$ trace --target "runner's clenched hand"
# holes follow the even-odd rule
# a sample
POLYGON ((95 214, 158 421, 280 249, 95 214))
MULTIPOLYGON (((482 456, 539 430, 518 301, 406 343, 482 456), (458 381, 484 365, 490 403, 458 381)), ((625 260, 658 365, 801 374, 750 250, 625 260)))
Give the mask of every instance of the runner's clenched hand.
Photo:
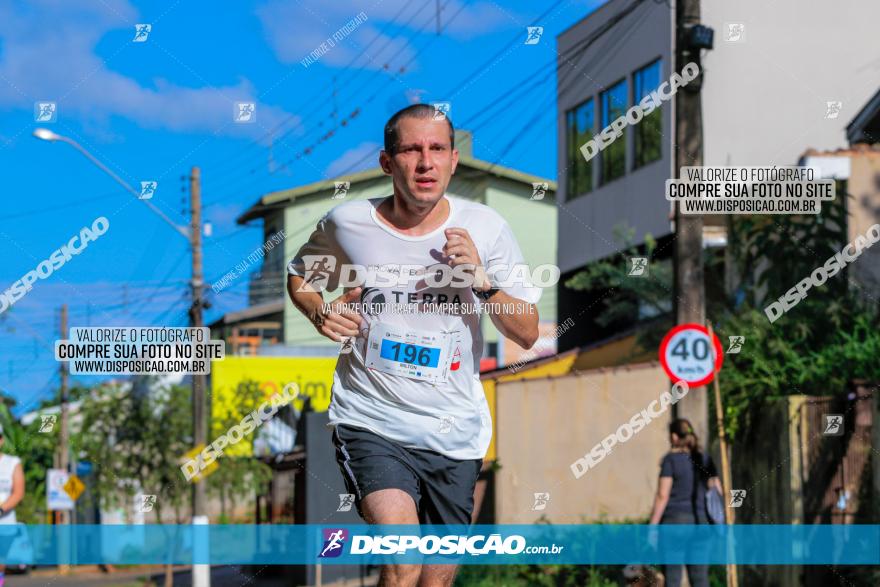
POLYGON ((336 342, 341 342, 345 337, 357 336, 363 319, 360 314, 352 305, 358 303, 361 290, 360 286, 348 291, 328 304, 323 305, 316 310, 312 317, 312 322, 320 334, 336 342))
POLYGON ((453 267, 464 265, 473 267, 467 272, 474 275, 473 289, 484 290, 489 289, 490 285, 484 269, 476 246, 467 230, 463 228, 452 227, 444 231, 447 241, 443 248, 443 254, 450 258, 449 264, 453 267))

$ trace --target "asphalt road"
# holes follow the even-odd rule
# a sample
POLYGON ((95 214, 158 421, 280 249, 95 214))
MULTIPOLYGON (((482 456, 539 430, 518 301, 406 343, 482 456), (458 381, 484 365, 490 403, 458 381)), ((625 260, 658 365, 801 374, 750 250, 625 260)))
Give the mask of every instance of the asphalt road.
MULTIPOLYGON (((153 585, 160 587, 164 585, 164 569, 160 567, 143 568, 135 570, 120 569, 111 574, 102 573, 93 566, 86 569, 74 569, 69 575, 61 575, 54 569, 37 569, 26 575, 11 575, 6 578, 6 587, 58 587, 99 585, 105 587, 138 587, 145 584, 145 580, 151 580, 153 585)), ((212 570, 211 587, 294 587, 290 581, 279 577, 272 576, 275 569, 268 567, 261 568, 254 576, 243 574, 238 566, 214 566, 212 570)), ((189 587, 192 583, 190 569, 183 567, 176 567, 174 575, 174 587, 189 587)), ((345 587, 360 587, 362 582, 357 581, 348 583, 345 587)), ((375 585, 377 580, 363 582, 364 587, 375 585)), ((324 587, 332 587, 328 583, 324 587)))

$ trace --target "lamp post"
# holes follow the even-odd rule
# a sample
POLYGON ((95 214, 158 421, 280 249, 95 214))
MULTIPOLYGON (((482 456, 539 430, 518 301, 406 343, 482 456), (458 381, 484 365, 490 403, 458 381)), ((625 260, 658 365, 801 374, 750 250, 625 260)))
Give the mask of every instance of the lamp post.
MULTIPOLYGON (((192 200, 191 223, 189 227, 183 227, 176 224, 160 209, 148 200, 141 198, 141 194, 74 140, 44 128, 38 128, 32 133, 35 138, 50 142, 63 142, 70 145, 82 154, 156 214, 189 242, 192 258, 192 277, 191 281, 192 305, 189 312, 191 325, 195 327, 202 327, 202 307, 203 271, 202 262, 200 176, 200 169, 194 166, 191 173, 191 196, 192 200)), ((205 418, 205 375, 193 374, 193 419, 194 443, 197 447, 207 442, 207 434, 205 418)), ((207 524, 205 487, 199 483, 193 483, 193 524, 207 524)), ((209 565, 193 565, 193 584, 199 587, 209 587, 210 583, 209 565)), ((60 448, 63 454, 68 453, 67 439, 63 437, 60 448)), ((66 418, 66 397, 62 397, 62 416, 66 418)))

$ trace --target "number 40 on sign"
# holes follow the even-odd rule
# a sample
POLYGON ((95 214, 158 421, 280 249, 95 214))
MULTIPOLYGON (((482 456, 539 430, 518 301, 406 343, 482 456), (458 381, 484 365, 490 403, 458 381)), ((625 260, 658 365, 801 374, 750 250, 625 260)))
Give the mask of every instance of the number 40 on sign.
POLYGON ((721 368, 724 356, 719 338, 713 334, 711 343, 707 328, 695 323, 678 325, 667 333, 660 345, 659 358, 662 366, 672 381, 684 381, 691 387, 698 387, 710 383, 721 368))

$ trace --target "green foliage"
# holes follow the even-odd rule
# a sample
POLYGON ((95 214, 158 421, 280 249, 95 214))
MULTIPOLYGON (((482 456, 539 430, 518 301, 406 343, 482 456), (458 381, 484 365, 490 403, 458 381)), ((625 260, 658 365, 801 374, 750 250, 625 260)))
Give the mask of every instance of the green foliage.
MULTIPOLYGON (((874 301, 867 302, 857 289, 849 289, 846 274, 838 274, 810 292, 799 304, 771 325, 762 309, 812 273, 847 242, 843 197, 834 202, 824 202, 821 215, 738 216, 728 223, 729 257, 709 251, 704 254, 707 312, 721 341, 732 335, 746 336, 742 352, 727 355, 720 379, 726 418, 731 436, 748 424, 750 410, 759 409, 767 401, 793 394, 828 395, 843 392, 853 379, 880 380, 880 325, 874 301), (729 297, 722 285, 726 269, 739 276, 739 284, 729 297)), ((624 260, 629 256, 655 256, 658 249, 649 234, 642 254, 632 244, 632 233, 617 233, 627 247, 620 257, 594 263, 565 283, 574 289, 611 290, 602 300, 597 320, 600 325, 610 324, 624 316, 634 316, 639 308, 651 308, 660 313, 654 319, 640 323, 636 341, 642 349, 654 350, 673 321, 670 305, 673 280, 672 267, 651 261, 648 278, 629 278, 624 260)))
POLYGON ((80 409, 82 428, 72 436, 71 443, 82 459, 93 463, 95 491, 100 497, 100 506, 109 509, 123 507, 128 510, 137 491, 158 496, 153 508, 158 522, 165 508, 173 508, 178 514, 190 494, 191 488, 181 476, 179 458, 191 448, 192 431, 190 390, 185 387, 173 386, 150 395, 137 396, 114 388, 102 388, 84 399, 80 409))
MULTIPOLYGON (((227 517, 227 512, 234 511, 237 500, 251 497, 256 490, 265 486, 272 478, 272 470, 268 465, 256 459, 248 457, 224 457, 218 462, 219 468, 207 478, 207 491, 212 495, 220 497, 223 517, 227 517)), ((236 391, 236 402, 229 412, 220 417, 215 416, 212 420, 211 437, 215 438, 225 433, 234 426, 239 424, 244 417, 255 410, 269 398, 256 381, 249 380, 240 383, 236 391)), ((249 437, 242 442, 253 442, 259 428, 249 437)))
POLYGON ((603 327, 619 324, 633 324, 638 317, 651 319, 648 327, 639 329, 637 336, 638 345, 642 348, 656 348, 665 332, 672 326, 671 309, 673 275, 671 262, 653 258, 660 252, 656 241, 649 233, 644 236, 644 247, 641 251, 634 243, 634 231, 616 227, 614 231, 616 241, 621 244, 621 252, 609 259, 587 265, 584 269, 565 282, 564 286, 577 290, 608 292, 601 299, 595 312, 596 323, 603 327), (648 257, 649 263, 647 275, 639 277, 629 276, 629 257, 648 257))

